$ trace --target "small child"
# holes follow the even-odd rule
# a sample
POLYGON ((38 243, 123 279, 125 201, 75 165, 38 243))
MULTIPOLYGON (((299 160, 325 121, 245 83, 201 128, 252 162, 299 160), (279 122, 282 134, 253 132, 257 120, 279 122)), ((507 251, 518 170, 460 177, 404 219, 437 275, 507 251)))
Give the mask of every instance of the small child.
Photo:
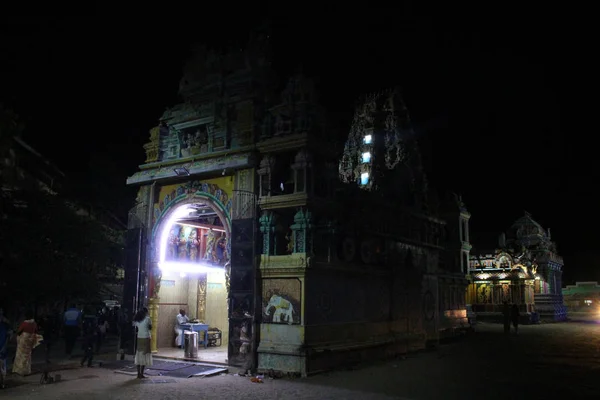
POLYGON ((84 356, 81 362, 82 368, 84 364, 87 360, 87 366, 92 367, 94 344, 96 343, 97 337, 96 339, 97 331, 92 326, 88 326, 86 329, 82 347, 84 351, 84 356))

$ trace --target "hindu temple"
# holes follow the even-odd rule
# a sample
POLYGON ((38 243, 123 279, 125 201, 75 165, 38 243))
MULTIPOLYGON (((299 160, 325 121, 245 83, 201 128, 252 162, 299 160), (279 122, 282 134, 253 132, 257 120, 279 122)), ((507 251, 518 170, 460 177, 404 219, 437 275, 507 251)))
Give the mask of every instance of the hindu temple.
POLYGON ((550 231, 543 228, 528 212, 517 220, 506 233, 500 235, 497 249, 493 251, 484 251, 471 254, 469 267, 469 271, 472 281, 469 286, 466 303, 472 304, 473 310, 479 318, 499 318, 504 302, 518 305, 524 322, 536 323, 540 320, 566 321, 567 311, 563 302, 562 287, 562 278, 563 260, 557 252, 556 243, 552 241, 550 231))
MULTIPOLYGON (((280 91, 270 65, 266 36, 255 36, 244 51, 220 52, 199 48, 184 69, 179 90, 182 102, 166 110, 150 133, 145 162, 126 182, 138 188, 137 205, 130 211, 124 308, 130 312, 147 305, 153 322, 152 349, 157 355, 184 358, 176 330, 197 329, 201 345, 197 360, 223 363, 245 369, 275 370, 306 375, 367 358, 375 358, 425 347, 427 343, 467 327, 465 296, 470 245, 468 234, 469 214, 458 195, 436 206, 421 163, 418 144, 399 89, 370 94, 361 100, 343 147, 337 148, 335 137, 311 80, 298 74, 288 78, 280 91), (181 310, 185 311, 187 320, 177 328, 181 310)), ((132 351, 131 340, 124 338, 121 343, 127 353, 132 351)))

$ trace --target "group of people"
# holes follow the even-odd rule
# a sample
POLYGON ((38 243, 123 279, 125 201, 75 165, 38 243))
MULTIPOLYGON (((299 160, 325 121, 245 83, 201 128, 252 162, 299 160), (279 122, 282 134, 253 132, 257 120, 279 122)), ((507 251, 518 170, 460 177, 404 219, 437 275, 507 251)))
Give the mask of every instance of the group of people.
POLYGON ((12 372, 19 375, 24 376, 31 374, 32 355, 35 348, 41 344, 45 347, 45 362, 50 363, 50 351, 63 332, 65 341, 65 352, 67 356, 71 356, 77 340, 83 331, 83 346, 84 356, 81 362, 82 367, 86 362, 91 367, 94 352, 98 353, 109 328, 109 324, 104 309, 91 318, 86 318, 80 309, 72 305, 62 315, 58 312, 48 312, 36 321, 31 310, 25 312, 24 321, 18 325, 15 331, 5 316, 2 308, 0 308, 0 387, 4 386, 7 371, 8 345, 16 332, 16 352, 13 359, 12 372))
POLYGON ((518 328, 519 324, 520 314, 519 308, 517 304, 509 305, 507 301, 504 301, 503 306, 503 312, 504 332, 509 335, 511 326, 511 322, 517 335, 518 333, 518 328))

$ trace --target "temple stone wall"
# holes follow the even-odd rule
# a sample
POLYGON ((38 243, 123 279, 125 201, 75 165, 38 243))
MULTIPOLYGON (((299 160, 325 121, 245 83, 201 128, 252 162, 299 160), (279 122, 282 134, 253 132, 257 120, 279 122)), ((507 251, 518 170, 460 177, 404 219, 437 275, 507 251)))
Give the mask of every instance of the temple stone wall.
POLYGON ((163 276, 161 282, 161 286, 159 294, 160 297, 158 319, 157 340, 158 347, 170 347, 174 346, 174 341, 175 337, 174 330, 174 326, 177 314, 179 313, 179 309, 183 308, 189 311, 189 300, 188 293, 190 282, 189 277, 171 276, 163 276))
POLYGON ((223 332, 222 343, 227 343, 228 338, 229 324, 227 310, 227 292, 226 288, 225 275, 220 272, 209 272, 207 276, 206 305, 206 322, 211 327, 217 328, 223 332))
POLYGON ((299 314, 294 311, 292 319, 281 322, 262 322, 261 327, 260 344, 258 350, 258 368, 262 371, 272 369, 306 375, 370 359, 374 359, 425 348, 427 341, 436 341, 439 337, 438 287, 436 276, 423 275, 419 285, 409 288, 402 285, 402 274, 394 274, 390 271, 346 265, 317 264, 306 268, 292 267, 294 258, 298 259, 302 257, 295 254, 288 256, 273 257, 261 268, 263 273, 263 294, 267 291, 269 300, 275 291, 290 302, 294 310, 299 309, 299 314), (303 285, 294 293, 295 286, 290 284, 290 280, 297 280, 303 285), (278 267, 274 260, 283 261, 278 267), (280 284, 279 292, 273 284, 280 284))

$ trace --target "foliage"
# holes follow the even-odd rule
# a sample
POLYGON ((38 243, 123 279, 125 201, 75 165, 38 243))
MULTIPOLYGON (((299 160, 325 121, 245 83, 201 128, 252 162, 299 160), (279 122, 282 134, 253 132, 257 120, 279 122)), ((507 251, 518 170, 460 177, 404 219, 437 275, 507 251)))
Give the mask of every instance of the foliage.
POLYGON ((121 258, 123 243, 122 235, 93 218, 72 203, 59 195, 42 190, 32 179, 20 174, 13 145, 13 137, 19 134, 21 129, 15 114, 0 107, 0 189, 0 301, 31 305, 75 298, 93 300, 101 289, 100 280, 107 277, 114 277, 121 258))
POLYGON ((121 244, 110 238, 107 229, 97 221, 77 214, 76 209, 59 196, 36 190, 22 190, 11 193, 12 206, 3 224, 0 241, 0 253, 4 258, 0 285, 4 286, 6 295, 28 302, 50 301, 67 298, 89 298, 98 292, 100 276, 116 272, 117 258, 120 252, 121 244))

